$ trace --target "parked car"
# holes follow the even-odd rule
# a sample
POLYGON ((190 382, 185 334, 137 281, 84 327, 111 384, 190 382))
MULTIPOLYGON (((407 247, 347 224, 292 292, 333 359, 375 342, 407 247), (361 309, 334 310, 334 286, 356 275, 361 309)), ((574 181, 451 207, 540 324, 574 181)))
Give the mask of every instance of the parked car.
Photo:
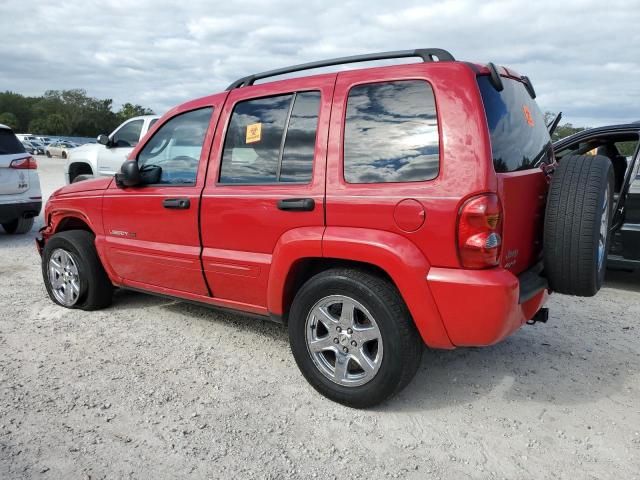
POLYGON ((35 155, 42 154, 44 155, 45 153, 46 148, 43 144, 31 141, 26 141, 26 140, 21 142, 23 146, 24 146, 26 151, 35 155))
POLYGON ((20 142, 27 153, 29 153, 33 155, 36 155, 37 153, 37 148, 32 145, 27 141, 24 141, 20 142))
POLYGON ((36 136, 37 139, 46 146, 55 141, 57 141, 57 139, 45 136, 36 136))
POLYGON ((42 200, 36 162, 24 148, 19 140, 8 126, 0 124, 0 223, 7 234, 22 234, 30 231, 34 222, 34 218, 40 213, 42 200))
POLYGON ((634 269, 640 268, 640 163, 638 159, 638 147, 640 136, 640 123, 633 123, 599 127, 579 132, 554 143, 554 150, 559 161, 571 155, 590 153, 604 156, 610 159, 614 172, 613 219, 611 227, 612 240, 608 257, 608 265, 615 268, 634 269))
POLYGON ((551 140, 529 79, 507 68, 458 61, 442 49, 423 49, 349 57, 290 67, 240 78, 221 93, 190 101, 167 112, 133 150, 117 175, 74 183, 52 193, 45 210, 46 223, 37 242, 45 285, 52 300, 61 306, 91 310, 109 306, 114 286, 245 312, 287 324, 292 352, 301 372, 314 388, 330 399, 356 408, 377 404, 407 385, 418 369, 424 345, 445 349, 496 344, 528 322, 546 321, 548 291, 586 296, 597 293, 605 271, 599 255, 601 225, 609 226, 613 173, 609 159, 575 157, 556 165, 551 140), (419 57, 423 62, 314 75, 253 85, 254 81, 318 67, 403 57, 419 57), (576 246, 559 252, 553 241, 576 246))
POLYGON ((133 149, 160 117, 156 115, 146 115, 132 118, 124 122, 109 135, 98 135, 98 143, 85 144, 71 152, 67 159, 65 170, 66 183, 84 180, 96 176, 114 176, 133 149))
POLYGON ((58 141, 50 144, 46 147, 45 152, 48 157, 56 156, 60 156, 64 159, 68 158, 71 150, 76 148, 78 144, 68 141, 58 141))

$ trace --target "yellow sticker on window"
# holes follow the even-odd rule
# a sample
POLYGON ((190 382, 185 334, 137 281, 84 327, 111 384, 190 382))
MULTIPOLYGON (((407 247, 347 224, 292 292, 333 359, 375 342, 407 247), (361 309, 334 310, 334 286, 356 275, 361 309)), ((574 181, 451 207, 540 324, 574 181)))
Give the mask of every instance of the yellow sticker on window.
POLYGON ((261 140, 261 131, 262 123, 256 123, 246 126, 246 144, 258 142, 261 140))

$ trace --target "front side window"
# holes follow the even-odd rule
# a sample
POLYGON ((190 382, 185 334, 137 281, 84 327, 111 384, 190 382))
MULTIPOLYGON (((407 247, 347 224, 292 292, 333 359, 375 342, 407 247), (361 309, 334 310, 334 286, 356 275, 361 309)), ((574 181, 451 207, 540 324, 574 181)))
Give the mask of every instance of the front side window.
POLYGON ((143 120, 136 120, 125 124, 114 134, 111 140, 114 147, 132 147, 136 146, 139 140, 143 125, 143 120))
POLYGON ((138 157, 138 164, 142 171, 156 168, 160 168, 160 184, 179 185, 195 185, 197 172, 204 140, 214 108, 208 107, 177 115, 161 126, 143 148, 138 157))
POLYGON ((288 182, 305 183, 311 181, 321 92, 311 91, 250 100, 239 102, 234 108, 225 140, 221 166, 220 183, 227 184, 250 184, 288 182))
POLYGON ((411 182, 431 180, 436 177, 439 171, 439 136, 434 96, 431 86, 424 80, 408 80, 360 85, 351 89, 348 96, 344 136, 344 178, 349 183, 411 182))

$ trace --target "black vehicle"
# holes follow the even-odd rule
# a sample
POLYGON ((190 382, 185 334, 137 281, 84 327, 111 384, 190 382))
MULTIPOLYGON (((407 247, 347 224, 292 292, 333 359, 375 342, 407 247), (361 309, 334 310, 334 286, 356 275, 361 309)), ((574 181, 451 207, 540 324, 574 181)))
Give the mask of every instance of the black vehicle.
POLYGON ((615 268, 632 269, 640 268, 640 165, 639 158, 640 122, 594 128, 573 134, 554 143, 556 159, 561 163, 564 156, 571 155, 598 154, 607 157, 612 161, 615 177, 614 200, 610 247, 607 266, 615 268))

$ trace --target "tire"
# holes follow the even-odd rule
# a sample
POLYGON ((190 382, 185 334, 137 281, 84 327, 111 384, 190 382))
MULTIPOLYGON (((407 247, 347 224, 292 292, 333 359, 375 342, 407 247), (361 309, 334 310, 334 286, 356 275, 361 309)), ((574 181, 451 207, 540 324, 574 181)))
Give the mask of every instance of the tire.
POLYGON ((74 179, 70 182, 73 183, 75 183, 86 180, 93 179, 94 177, 93 175, 89 174, 80 174, 73 178, 74 179))
POLYGON ((61 157, 64 159, 68 158, 67 157, 67 153, 63 151, 61 154, 61 157))
POLYGON ((21 217, 9 222, 1 224, 3 228, 7 234, 24 234, 30 232, 34 224, 34 217, 26 218, 21 217))
POLYGON ((43 250, 42 263, 42 275, 49 296, 56 303, 67 308, 75 308, 85 310, 95 310, 107 307, 112 303, 113 287, 101 263, 94 246, 94 237, 92 233, 82 230, 72 230, 56 234, 47 241, 43 250), (57 264, 62 267, 68 266, 68 278, 60 274, 62 268, 57 269, 51 262, 52 256, 57 264), (60 281, 55 285, 56 278, 60 281), (65 254, 69 256, 65 261, 65 254), (66 292, 70 292, 67 299, 66 292))
POLYGON ((424 346, 408 310, 395 286, 386 279, 359 270, 336 268, 319 273, 307 281, 296 294, 289 314, 288 327, 291 349, 296 362, 303 376, 319 393, 336 402, 355 408, 367 408, 380 403, 401 390, 410 382, 419 367, 424 346), (352 316, 358 320, 357 324, 339 319, 346 306, 350 304, 355 305, 352 316), (323 350, 312 354, 311 342, 319 342, 323 350), (364 357, 378 362, 368 362, 368 373, 360 365, 364 357), (338 364, 345 365, 345 375, 338 374, 338 364), (378 340, 366 341, 366 336, 372 337, 379 335, 378 340), (326 311, 329 316, 311 313, 326 311), (369 317, 373 318, 373 322, 362 322, 369 317), (345 303, 337 306, 338 299, 342 299, 345 303), (337 361, 347 359, 346 364, 337 361), (344 354, 344 349, 352 349, 344 354))
POLYGON ((53 157, 52 156, 50 152, 51 151, 46 151, 46 156, 49 158, 53 157))
POLYGON ((614 184, 614 176, 612 164, 606 156, 577 155, 562 158, 561 162, 554 172, 547 200, 544 228, 544 266, 551 290, 564 294, 587 297, 595 295, 601 287, 604 279, 609 246, 614 184))

